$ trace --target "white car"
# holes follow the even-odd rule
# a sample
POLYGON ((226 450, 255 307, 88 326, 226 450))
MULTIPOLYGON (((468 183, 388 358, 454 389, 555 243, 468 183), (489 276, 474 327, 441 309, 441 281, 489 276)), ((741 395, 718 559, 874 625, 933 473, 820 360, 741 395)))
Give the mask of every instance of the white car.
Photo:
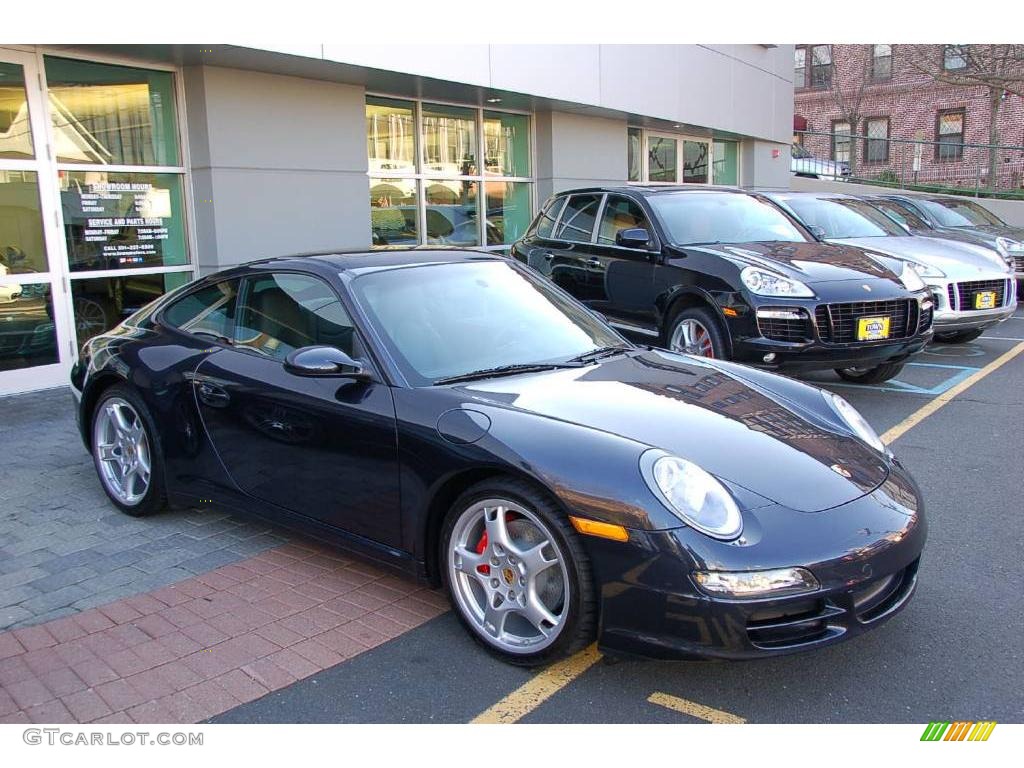
MULTIPOLYGON (((22 292, 22 285, 15 283, 0 283, 0 303, 10 303, 19 298, 22 292)), ((4 265, 0 263, 0 278, 5 277, 8 273, 8 268, 4 265)))
POLYGON ((840 181, 847 181, 850 175, 850 169, 846 163, 815 158, 808 150, 798 143, 792 143, 791 173, 797 176, 840 181))
POLYGON ((1016 283, 1011 266, 995 252, 982 246, 963 242, 911 235, 906 228, 867 200, 844 194, 808 193, 771 193, 770 198, 790 213, 821 240, 848 245, 908 262, 932 292, 935 303, 933 324, 936 339, 950 343, 963 343, 977 338, 987 328, 1004 321, 1014 313, 1016 306, 1016 283))

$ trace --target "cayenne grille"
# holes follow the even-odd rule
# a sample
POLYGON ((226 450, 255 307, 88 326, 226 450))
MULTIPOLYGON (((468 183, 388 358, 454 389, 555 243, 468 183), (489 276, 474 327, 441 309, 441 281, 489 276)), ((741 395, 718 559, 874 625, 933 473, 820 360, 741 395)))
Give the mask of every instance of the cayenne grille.
POLYGON ((758 321, 759 331, 764 338, 785 342, 802 342, 809 341, 811 337, 809 323, 807 318, 771 318, 759 316, 758 321))
POLYGON ((901 339, 914 335, 917 331, 917 300, 890 300, 886 301, 838 303, 818 306, 815 313, 819 336, 824 342, 839 343, 856 343, 857 321, 863 317, 888 317, 890 321, 889 339, 901 339))
POLYGON ((1014 257, 1015 259, 1015 271, 1018 273, 1024 273, 1024 255, 1018 255, 1014 257))
POLYGON ((957 297, 956 284, 954 283, 947 284, 948 303, 950 310, 955 310, 957 307, 957 297))
POLYGON ((932 308, 920 310, 919 318, 918 333, 926 332, 932 325, 934 309, 932 308))
POLYGON ((996 293, 995 307, 1003 307, 1007 293, 1007 280, 987 280, 985 281, 978 281, 962 282, 957 284, 959 304, 957 308, 963 310, 974 310, 974 297, 976 293, 990 291, 996 293))

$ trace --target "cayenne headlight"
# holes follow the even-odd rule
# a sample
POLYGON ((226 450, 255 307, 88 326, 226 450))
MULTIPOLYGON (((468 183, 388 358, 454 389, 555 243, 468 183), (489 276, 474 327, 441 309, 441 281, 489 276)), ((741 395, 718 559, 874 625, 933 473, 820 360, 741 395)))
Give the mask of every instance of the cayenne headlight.
POLYGON ((787 278, 767 270, 755 267, 746 267, 740 273, 741 280, 748 290, 757 295, 777 297, 813 297, 814 293, 807 285, 797 280, 787 278))
POLYGON ((736 503, 730 494, 718 480, 694 463, 658 450, 648 450, 641 458, 641 471, 650 488, 665 506, 688 525, 713 538, 727 540, 736 538, 742 532, 742 518, 736 503))
POLYGON ((840 396, 822 389, 822 395, 836 413, 851 429, 860 438, 880 453, 887 454, 887 448, 878 435, 857 409, 840 396))
POLYGON ((1013 271, 1014 267, 1014 256, 1024 255, 1024 243, 1019 242, 1005 237, 996 237, 996 249, 1013 271))
POLYGON ((939 270, 931 266, 914 262, 909 262, 905 261, 900 276, 900 281, 909 291, 917 291, 922 289, 926 286, 923 278, 927 277, 932 278, 937 278, 944 277, 944 274, 939 270))

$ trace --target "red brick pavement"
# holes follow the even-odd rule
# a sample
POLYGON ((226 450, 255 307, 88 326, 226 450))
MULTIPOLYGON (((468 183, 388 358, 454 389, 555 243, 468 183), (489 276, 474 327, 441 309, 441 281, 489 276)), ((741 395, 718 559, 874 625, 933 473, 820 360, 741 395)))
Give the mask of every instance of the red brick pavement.
POLYGON ((441 593, 391 575, 378 568, 313 545, 291 543, 197 577, 61 619, 0 634, 0 723, 132 723, 197 722, 252 700, 353 657, 403 633, 444 612, 449 607, 441 593))

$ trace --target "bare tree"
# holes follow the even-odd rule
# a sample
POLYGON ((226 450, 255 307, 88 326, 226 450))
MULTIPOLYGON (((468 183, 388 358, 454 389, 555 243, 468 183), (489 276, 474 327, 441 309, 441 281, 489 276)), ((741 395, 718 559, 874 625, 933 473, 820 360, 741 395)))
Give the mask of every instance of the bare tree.
POLYGON ((846 45, 844 54, 837 58, 833 55, 833 70, 827 90, 842 120, 848 123, 850 129, 849 150, 849 164, 851 175, 856 175, 858 134, 861 126, 863 101, 871 81, 872 45, 846 45))
POLYGON ((988 91, 990 111, 989 138, 988 186, 993 187, 996 183, 996 170, 1000 137, 998 120, 1001 107, 1006 95, 1013 94, 1024 97, 1024 44, 972 44, 959 46, 911 45, 901 46, 901 50, 912 68, 937 82, 966 87, 985 87, 988 91))

